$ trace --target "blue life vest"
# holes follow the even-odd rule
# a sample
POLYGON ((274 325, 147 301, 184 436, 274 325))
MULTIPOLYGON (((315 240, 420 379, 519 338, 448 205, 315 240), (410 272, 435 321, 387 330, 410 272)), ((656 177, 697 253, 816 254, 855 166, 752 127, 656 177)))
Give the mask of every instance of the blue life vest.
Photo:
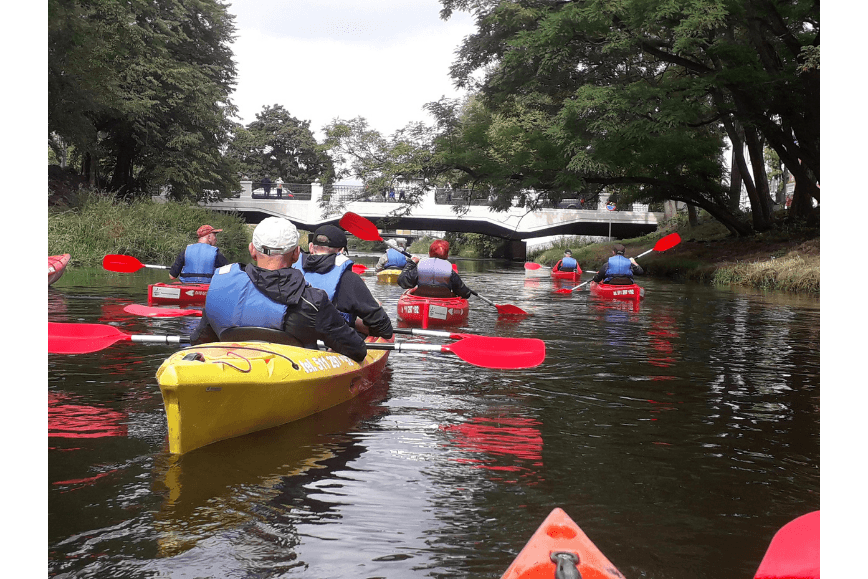
POLYGON ((387 262, 384 264, 383 269, 403 269, 407 262, 406 256, 402 253, 390 247, 386 252, 387 256, 387 262))
POLYGON ((606 272, 606 276, 602 283, 606 283, 616 276, 626 276, 632 278, 633 274, 630 260, 622 255, 618 254, 609 258, 606 272))
POLYGON ((205 243, 197 243, 188 245, 185 251, 184 265, 179 275, 179 279, 183 282, 188 283, 209 283, 214 271, 217 252, 217 248, 205 243))
POLYGON ((566 271, 575 271, 578 265, 577 261, 571 257, 564 257, 561 262, 559 270, 566 271))
MULTIPOLYGON (((337 255, 335 262, 335 266, 325 273, 319 273, 305 270, 301 267, 306 281, 312 286, 326 292, 330 301, 333 303, 340 284, 341 277, 346 270, 352 267, 353 262, 344 255, 337 255)), ((355 326, 356 316, 349 313, 338 310, 350 326, 355 326)))
POLYGON ((259 291, 239 264, 234 263, 218 268, 213 277, 206 297, 205 310, 212 327, 219 337, 225 330, 236 327, 260 327, 283 330, 287 309, 286 305, 274 301, 259 291))
POLYGON ((451 278, 453 271, 450 261, 430 257, 421 260, 418 264, 418 285, 423 286, 444 287, 451 290, 451 278))

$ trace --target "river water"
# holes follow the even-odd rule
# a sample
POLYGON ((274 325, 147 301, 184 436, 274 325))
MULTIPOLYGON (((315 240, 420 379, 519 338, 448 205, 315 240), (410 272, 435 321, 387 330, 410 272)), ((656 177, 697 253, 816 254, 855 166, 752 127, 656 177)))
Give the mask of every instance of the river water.
MULTIPOLYGON (((440 354, 392 353, 382 380, 362 397, 299 422, 205 447, 179 458, 168 453, 165 415, 154 371, 176 347, 122 342, 90 355, 48 355, 48 574, 52 577, 412 578, 499 577, 553 507, 563 508, 627 578, 752 578, 776 529, 797 516, 820 508, 820 304, 817 298, 720 289, 642 277, 647 294, 638 308, 600 300, 584 291, 556 294, 557 281, 525 277, 521 264, 491 261, 458 261, 464 282, 497 304, 514 304, 532 314, 523 320, 499 319, 495 308, 474 297, 467 330, 486 335, 541 338, 548 352, 544 364, 528 370, 489 370, 440 354)), ((112 324, 129 333, 190 334, 197 318, 135 318, 122 311, 127 303, 146 303, 146 284, 166 280, 164 270, 122 274, 81 268, 68 271, 48 292, 48 321, 112 324)), ((374 294, 393 316, 401 288, 365 277, 374 294)), ((355 259, 372 266, 375 255, 355 259)))

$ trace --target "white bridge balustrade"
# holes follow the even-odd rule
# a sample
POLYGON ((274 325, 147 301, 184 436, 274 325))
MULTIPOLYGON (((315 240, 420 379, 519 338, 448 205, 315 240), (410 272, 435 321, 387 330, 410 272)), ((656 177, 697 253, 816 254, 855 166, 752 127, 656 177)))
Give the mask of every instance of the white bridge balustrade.
MULTIPOLYGON (((431 231, 473 232, 519 241, 557 235, 605 236, 619 238, 639 236, 654 231, 664 218, 663 212, 649 212, 647 205, 635 204, 630 211, 608 211, 604 196, 595 209, 542 208, 529 213, 526 209, 514 207, 504 212, 493 212, 483 200, 473 200, 465 213, 458 215, 453 210, 453 206, 466 202, 458 197, 461 191, 452 191, 451 199, 447 200, 447 190, 432 190, 424 195, 422 203, 413 209, 412 214, 390 222, 390 228, 431 231)), ((346 200, 343 210, 354 212, 375 222, 382 218, 391 216, 401 204, 400 192, 396 190, 394 199, 384 198, 381 192, 372 194, 369 201, 348 201, 363 190, 362 186, 337 185, 324 187, 318 183, 308 184, 283 184, 283 198, 277 199, 274 183, 267 199, 260 188, 254 191, 252 181, 241 181, 242 190, 237 197, 202 204, 213 210, 239 212, 250 223, 257 223, 267 216, 285 217, 301 229, 311 231, 326 223, 336 224, 341 215, 323 216, 319 203, 325 194, 346 200)), ((524 252, 516 248, 515 254, 524 252)))

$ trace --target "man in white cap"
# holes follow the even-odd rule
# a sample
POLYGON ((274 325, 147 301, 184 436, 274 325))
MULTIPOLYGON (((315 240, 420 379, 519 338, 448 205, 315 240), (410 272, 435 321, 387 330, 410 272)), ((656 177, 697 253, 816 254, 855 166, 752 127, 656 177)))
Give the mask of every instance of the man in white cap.
POLYGON ((228 260, 219 250, 216 246, 216 233, 222 232, 222 229, 216 229, 209 225, 201 225, 196 233, 198 239, 196 243, 188 245, 177 257, 174 263, 169 269, 170 279, 180 278, 183 283, 209 283, 215 269, 224 265, 228 264, 228 260))
MULTIPOLYGON (((407 262, 407 258, 401 251, 397 250, 390 246, 384 255, 380 257, 374 269, 378 272, 388 269, 397 269, 402 270, 407 262)), ((397 247, 406 250, 407 240, 403 238, 395 238, 394 241, 397 247)))
POLYGON ((333 350, 361 363, 368 352, 364 341, 354 329, 350 327, 324 291, 312 287, 305 281, 303 273, 291 266, 299 257, 299 235, 295 226, 286 219, 270 217, 263 220, 255 229, 248 250, 255 264, 229 264, 215 271, 206 299, 205 308, 199 325, 191 336, 191 344, 219 341, 263 340, 316 348, 316 342, 320 340, 333 350))

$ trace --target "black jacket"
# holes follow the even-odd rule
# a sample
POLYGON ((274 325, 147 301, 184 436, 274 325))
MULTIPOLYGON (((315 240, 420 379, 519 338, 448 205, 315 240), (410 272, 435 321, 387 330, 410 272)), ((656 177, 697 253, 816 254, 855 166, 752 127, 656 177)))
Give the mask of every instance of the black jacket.
MULTIPOLYGON (((397 281, 400 287, 408 289, 418 286, 418 267, 416 262, 408 258, 407 263, 399 276, 397 281)), ((457 272, 453 271, 450 277, 449 288, 454 294, 464 299, 468 299, 472 294, 470 289, 463 282, 457 272)))
MULTIPOLYGON (((287 311, 284 321, 284 331, 303 344, 315 344, 318 339, 324 342, 329 348, 358 362, 364 361, 367 351, 363 338, 353 329, 348 326, 345 320, 329 300, 326 293, 307 284, 301 271, 290 267, 277 270, 262 269, 251 263, 241 266, 259 291, 271 299, 287 306, 287 311)), ((191 336, 191 344, 219 341, 219 337, 211 326, 208 317, 206 307, 199 325, 191 336)))
MULTIPOLYGON (((358 317, 366 325, 370 328, 370 334, 376 337, 391 338, 393 334, 392 324, 389 317, 377 300, 373 296, 363 279, 348 268, 341 277, 339 285, 332 302, 338 310, 358 317)), ((337 254, 316 254, 303 253, 302 258, 302 266, 304 270, 319 273, 326 273, 334 267, 337 254)))

